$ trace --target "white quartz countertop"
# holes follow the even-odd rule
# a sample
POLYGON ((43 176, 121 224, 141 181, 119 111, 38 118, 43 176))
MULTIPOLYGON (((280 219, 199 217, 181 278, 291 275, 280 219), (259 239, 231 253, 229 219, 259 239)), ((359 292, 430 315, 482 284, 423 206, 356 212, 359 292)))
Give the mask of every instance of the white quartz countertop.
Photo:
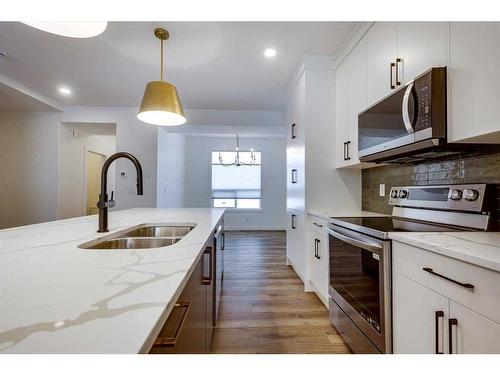
POLYGON ((358 210, 331 210, 327 211, 313 210, 308 210, 308 214, 317 217, 327 220, 331 218, 352 217, 380 217, 389 216, 384 214, 358 210))
POLYGON ((499 272, 500 272, 500 232, 458 232, 436 233, 416 233, 390 232, 388 238, 427 250, 499 272))
POLYGON ((110 233, 97 233, 97 219, 96 215, 0 230, 0 353, 131 353, 148 352, 159 329, 168 316, 204 249, 205 244, 224 213, 224 209, 171 209, 138 208, 108 213, 110 233), (85 250, 77 247, 84 242, 143 223, 197 224, 195 228, 176 244, 164 248, 133 250, 85 250))

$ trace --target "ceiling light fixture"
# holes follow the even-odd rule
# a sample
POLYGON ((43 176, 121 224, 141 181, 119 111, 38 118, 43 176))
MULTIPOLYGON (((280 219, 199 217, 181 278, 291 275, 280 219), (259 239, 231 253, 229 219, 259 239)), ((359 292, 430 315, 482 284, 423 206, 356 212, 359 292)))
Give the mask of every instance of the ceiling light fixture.
POLYGON ((269 58, 272 57, 276 56, 276 50, 272 48, 269 48, 264 51, 264 56, 269 58))
POLYGON ((71 95, 72 91, 67 87, 59 87, 58 92, 59 90, 59 93, 65 96, 67 96, 71 95))
POLYGON ((237 133, 236 138, 236 147, 235 152, 236 152, 234 161, 229 163, 225 163, 224 164, 222 155, 219 151, 219 165, 224 166, 238 166, 236 167, 243 166, 248 166, 255 165, 256 161, 256 157, 253 148, 250 148, 250 162, 242 162, 240 159, 240 151, 239 136, 237 133))
POLYGON ((161 126, 175 126, 184 124, 186 120, 182 106, 175 86, 167 82, 163 81, 163 42, 169 38, 169 32, 162 28, 155 28, 154 34, 161 42, 160 80, 147 83, 142 101, 137 118, 142 121, 148 123, 161 126))
POLYGON ((21 22, 27 25, 49 33, 72 38, 88 38, 96 36, 104 32, 107 27, 108 22, 85 22, 81 21, 69 22, 57 22, 37 21, 33 22, 21 22))

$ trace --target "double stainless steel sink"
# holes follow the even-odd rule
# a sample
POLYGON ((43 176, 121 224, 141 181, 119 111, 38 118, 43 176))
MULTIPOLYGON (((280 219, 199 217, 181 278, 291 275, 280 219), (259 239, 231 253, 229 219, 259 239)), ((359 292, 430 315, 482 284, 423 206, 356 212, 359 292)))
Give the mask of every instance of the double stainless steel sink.
POLYGON ((188 224, 165 224, 156 223, 152 224, 141 224, 107 236, 81 244, 79 248, 85 249, 104 250, 137 249, 148 249, 169 246, 174 244, 179 241, 194 228, 194 225, 188 224))

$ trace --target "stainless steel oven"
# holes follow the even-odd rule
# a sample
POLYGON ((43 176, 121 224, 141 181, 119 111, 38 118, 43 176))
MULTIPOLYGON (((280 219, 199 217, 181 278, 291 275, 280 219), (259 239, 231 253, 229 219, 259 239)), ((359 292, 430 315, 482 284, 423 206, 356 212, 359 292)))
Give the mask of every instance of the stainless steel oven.
POLYGON ((391 319, 391 240, 382 240, 330 223, 328 227, 329 237, 330 272, 329 290, 330 300, 330 318, 333 324, 353 351, 357 353, 392 353, 391 319))
POLYGON ((429 152, 443 147, 446 143, 446 67, 440 67, 431 69, 419 76, 402 88, 376 103, 358 115, 358 154, 361 161, 374 162, 390 160, 410 154, 429 152))

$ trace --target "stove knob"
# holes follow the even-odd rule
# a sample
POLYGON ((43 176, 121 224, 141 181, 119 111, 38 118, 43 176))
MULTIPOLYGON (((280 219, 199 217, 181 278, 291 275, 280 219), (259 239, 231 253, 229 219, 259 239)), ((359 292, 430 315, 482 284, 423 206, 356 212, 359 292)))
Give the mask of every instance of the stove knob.
POLYGON ((457 201, 461 199, 462 197, 462 191, 457 189, 453 189, 451 192, 450 198, 455 201, 457 201))
POLYGON ((392 190, 391 193, 391 198, 398 198, 399 194, 398 190, 392 190))
POLYGON ((407 197, 407 191, 405 190, 400 190, 399 193, 399 198, 402 198, 403 199, 407 197))
POLYGON ((465 189, 464 192, 464 199, 466 199, 468 201, 473 201, 477 199, 479 195, 479 193, 477 190, 471 189, 465 189))

